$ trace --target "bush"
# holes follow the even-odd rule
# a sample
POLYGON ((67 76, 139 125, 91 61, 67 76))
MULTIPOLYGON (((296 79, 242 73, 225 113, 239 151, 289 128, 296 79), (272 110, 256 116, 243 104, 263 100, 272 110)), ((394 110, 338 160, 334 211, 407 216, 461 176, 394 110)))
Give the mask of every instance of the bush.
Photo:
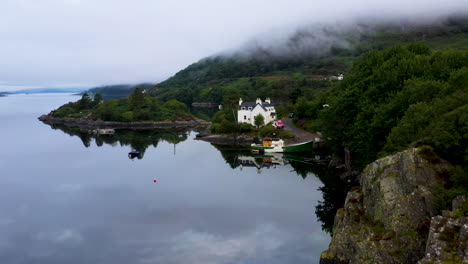
POLYGON ((126 111, 128 112, 124 112, 121 116, 122 116, 122 120, 125 122, 132 122, 134 119, 134 115, 132 111, 126 111))
POLYGON ((239 126, 239 130, 241 133, 245 133, 250 132, 253 130, 252 127, 252 125, 247 123, 241 123, 239 126))
POLYGON ((433 191, 435 196, 434 203, 434 208, 439 215, 443 209, 444 210, 451 208, 451 205, 454 198, 461 195, 468 196, 468 185, 466 184, 468 181, 468 173, 467 175, 468 168, 464 168, 460 166, 456 166, 450 170, 448 175, 448 179, 443 179, 446 180, 445 185, 438 185, 433 191))
POLYGON ((211 127, 210 128, 212 133, 220 133, 220 129, 221 125, 218 123, 212 123, 211 127))
POLYGON ((54 116, 59 117, 65 117, 69 115, 74 112, 73 108, 67 105, 61 107, 54 112, 54 116))
POLYGON ((177 112, 187 112, 187 106, 183 103, 176 100, 171 100, 164 103, 163 108, 164 108, 170 111, 177 112))
POLYGON ((279 138, 286 139, 294 138, 294 134, 291 133, 287 131, 279 129, 276 129, 270 126, 268 126, 259 130, 259 135, 262 137, 275 137, 279 138))

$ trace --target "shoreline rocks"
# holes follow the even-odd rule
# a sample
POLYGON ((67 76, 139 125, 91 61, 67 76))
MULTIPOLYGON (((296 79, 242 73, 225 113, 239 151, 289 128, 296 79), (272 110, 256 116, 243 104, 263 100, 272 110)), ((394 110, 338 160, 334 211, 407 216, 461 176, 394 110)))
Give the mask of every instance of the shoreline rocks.
POLYGON ((205 134, 201 133, 197 135, 196 139, 219 145, 231 145, 246 146, 250 146, 254 141, 254 137, 244 135, 224 134, 205 134))
POLYGON ((418 262, 418 264, 429 264, 458 263, 468 263, 468 218, 467 214, 468 206, 468 198, 464 196, 457 196, 452 202, 452 211, 443 211, 442 216, 436 216, 432 218, 430 228, 426 249, 425 257, 418 262))
POLYGON ((70 118, 59 118, 48 115, 41 115, 38 119, 46 124, 51 125, 59 124, 71 127, 78 127, 84 129, 92 130, 97 129, 126 129, 143 130, 147 129, 170 128, 178 128, 201 127, 207 126, 211 123, 203 120, 178 121, 170 122, 172 121, 156 122, 147 121, 135 122, 128 122, 130 123, 122 122, 107 121, 95 120, 84 119, 70 118))

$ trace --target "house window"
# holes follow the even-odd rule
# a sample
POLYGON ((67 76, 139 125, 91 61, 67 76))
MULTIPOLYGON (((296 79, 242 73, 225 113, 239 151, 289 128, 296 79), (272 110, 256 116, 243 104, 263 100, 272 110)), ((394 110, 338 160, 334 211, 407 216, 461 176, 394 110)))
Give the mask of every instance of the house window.
POLYGON ((248 107, 248 110, 252 110, 252 107, 248 107))
POLYGON ((245 116, 244 114, 244 120, 248 119, 247 118, 246 114, 245 116))
POLYGON ((245 110, 245 107, 241 107, 241 110, 245 110))

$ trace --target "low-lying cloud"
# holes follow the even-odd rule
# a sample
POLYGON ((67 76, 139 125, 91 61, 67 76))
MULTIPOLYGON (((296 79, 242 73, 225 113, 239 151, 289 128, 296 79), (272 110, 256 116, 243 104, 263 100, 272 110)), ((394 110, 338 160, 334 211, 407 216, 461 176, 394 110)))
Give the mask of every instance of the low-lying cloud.
POLYGON ((216 1, 212 0, 190 1, 160 1, 142 0, 136 1, 114 0, 24 0, 18 1, 9 0, 0 2, 0 83, 3 91, 20 87, 62 87, 91 86, 115 83, 132 83, 161 81, 198 59, 227 50, 236 50, 249 40, 255 39, 256 45, 281 52, 285 46, 280 44, 299 29, 313 30, 315 38, 288 47, 292 49, 305 49, 319 41, 329 41, 334 39, 322 37, 313 29, 327 27, 344 31, 361 19, 397 22, 418 21, 430 21, 457 12, 468 11, 468 6, 464 0, 369 1, 333 1, 279 0, 274 2, 263 0, 216 1))

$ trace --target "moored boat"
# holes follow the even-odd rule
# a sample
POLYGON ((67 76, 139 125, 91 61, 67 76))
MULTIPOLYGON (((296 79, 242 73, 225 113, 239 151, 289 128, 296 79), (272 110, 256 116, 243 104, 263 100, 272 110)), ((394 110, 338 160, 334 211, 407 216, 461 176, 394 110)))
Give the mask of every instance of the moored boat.
POLYGON ((314 141, 309 141, 307 142, 306 142, 290 145, 283 147, 285 153, 297 152, 301 152, 312 151, 314 141))
POLYGON ((293 152, 299 152, 312 151, 313 141, 310 141, 297 144, 289 145, 284 145, 284 140, 275 138, 270 138, 266 137, 261 144, 251 144, 251 151, 256 154, 269 153, 280 153, 284 152, 288 153, 293 152))
POLYGON ((252 152, 257 154, 268 153, 278 153, 283 152, 284 142, 282 139, 272 138, 266 137, 262 140, 262 144, 252 144, 251 147, 252 152))

